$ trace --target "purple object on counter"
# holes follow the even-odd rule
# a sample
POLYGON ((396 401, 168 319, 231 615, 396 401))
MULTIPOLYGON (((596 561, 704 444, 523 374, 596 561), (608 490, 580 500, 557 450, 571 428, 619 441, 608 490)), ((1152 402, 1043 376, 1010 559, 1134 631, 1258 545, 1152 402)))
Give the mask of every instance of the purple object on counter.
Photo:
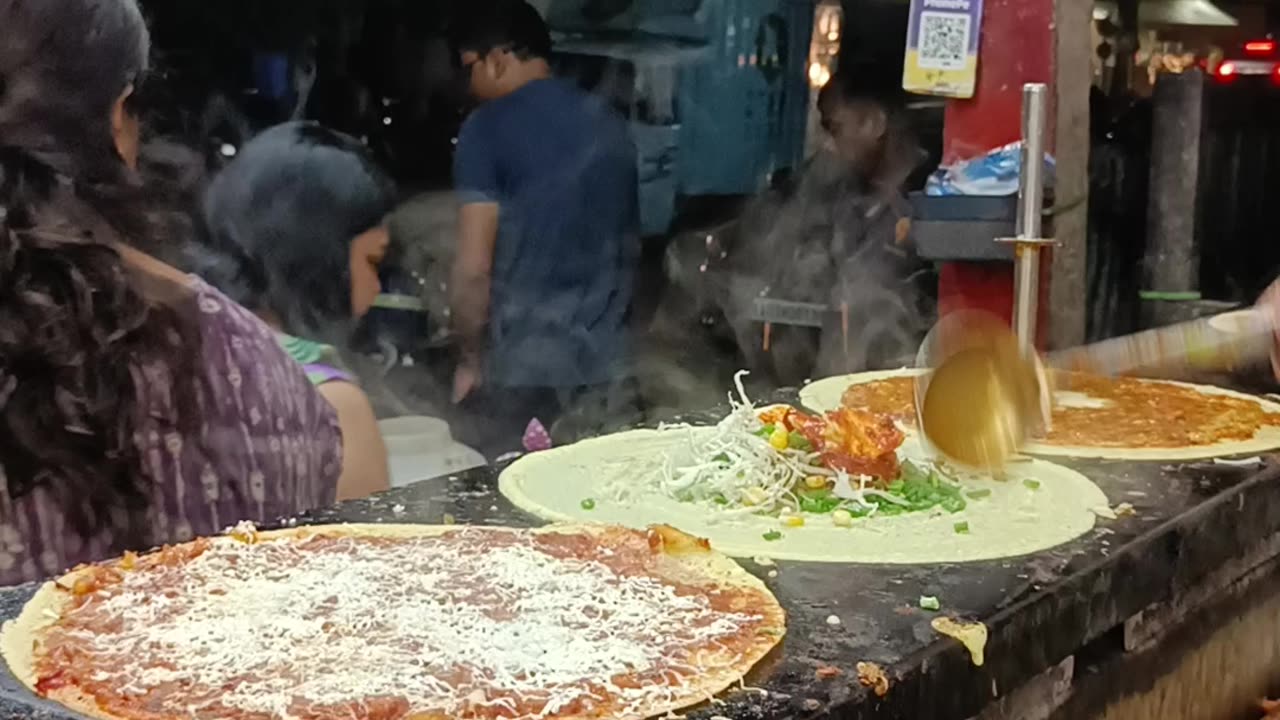
POLYGON ((540 421, 536 417, 529 422, 523 437, 523 446, 527 452, 537 452, 551 449, 553 444, 549 434, 540 421))

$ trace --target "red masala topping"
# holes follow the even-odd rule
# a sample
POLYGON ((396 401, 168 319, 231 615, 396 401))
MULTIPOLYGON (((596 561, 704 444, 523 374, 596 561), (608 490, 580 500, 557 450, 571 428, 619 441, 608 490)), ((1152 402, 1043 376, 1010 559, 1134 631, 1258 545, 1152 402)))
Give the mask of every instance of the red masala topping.
POLYGON ((819 454, 824 465, 832 470, 842 470, 852 475, 865 475, 886 483, 898 477, 900 469, 896 452, 906 438, 890 416, 860 409, 844 408, 819 416, 809 415, 788 407, 770 408, 760 415, 761 421, 802 435, 819 454))

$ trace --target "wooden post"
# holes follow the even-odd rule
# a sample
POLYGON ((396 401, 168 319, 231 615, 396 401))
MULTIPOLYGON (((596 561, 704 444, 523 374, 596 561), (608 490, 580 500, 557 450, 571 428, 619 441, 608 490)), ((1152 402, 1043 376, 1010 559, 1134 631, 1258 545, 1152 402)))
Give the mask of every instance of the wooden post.
POLYGON ((1057 96, 1056 115, 1056 177, 1053 234, 1059 245, 1053 250, 1050 277, 1050 346, 1056 348, 1072 347, 1085 341, 1087 310, 1087 272, 1090 123, 1089 99, 1091 84, 1091 59, 1094 49, 1091 42, 1092 2, 1088 0, 1055 0, 1054 67, 1057 96))

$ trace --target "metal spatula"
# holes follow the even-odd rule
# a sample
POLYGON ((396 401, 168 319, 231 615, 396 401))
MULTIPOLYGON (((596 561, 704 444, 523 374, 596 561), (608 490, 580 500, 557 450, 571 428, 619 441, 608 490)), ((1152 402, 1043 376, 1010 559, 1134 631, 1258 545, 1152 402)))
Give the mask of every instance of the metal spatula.
POLYGON ((916 380, 917 419, 923 434, 933 448, 958 463, 982 469, 999 469, 1032 435, 1048 429, 1052 394, 1050 368, 1110 375, 1177 371, 1237 371, 1268 359, 1275 334, 1276 320, 1270 312, 1257 309, 1137 333, 1045 356, 1021 348, 1009 326, 993 316, 977 313, 959 313, 942 320, 926 339, 917 359, 918 367, 933 369, 916 380))

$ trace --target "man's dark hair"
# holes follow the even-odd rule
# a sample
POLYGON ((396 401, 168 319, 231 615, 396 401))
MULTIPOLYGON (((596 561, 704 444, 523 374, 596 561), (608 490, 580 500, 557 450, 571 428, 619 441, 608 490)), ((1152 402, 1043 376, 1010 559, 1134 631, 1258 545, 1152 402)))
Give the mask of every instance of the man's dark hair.
POLYGON ((830 108, 839 103, 869 102, 881 105, 886 111, 893 112, 901 110, 902 92, 895 82, 891 82, 880 67, 865 65, 853 65, 839 69, 821 89, 818 98, 818 105, 820 109, 830 108))
POLYGON ((470 8, 461 10, 454 19, 451 35, 451 41, 455 54, 474 52, 483 56, 495 49, 507 49, 524 61, 533 58, 550 59, 552 43, 548 26, 535 8, 523 0, 488 0, 470 8))

